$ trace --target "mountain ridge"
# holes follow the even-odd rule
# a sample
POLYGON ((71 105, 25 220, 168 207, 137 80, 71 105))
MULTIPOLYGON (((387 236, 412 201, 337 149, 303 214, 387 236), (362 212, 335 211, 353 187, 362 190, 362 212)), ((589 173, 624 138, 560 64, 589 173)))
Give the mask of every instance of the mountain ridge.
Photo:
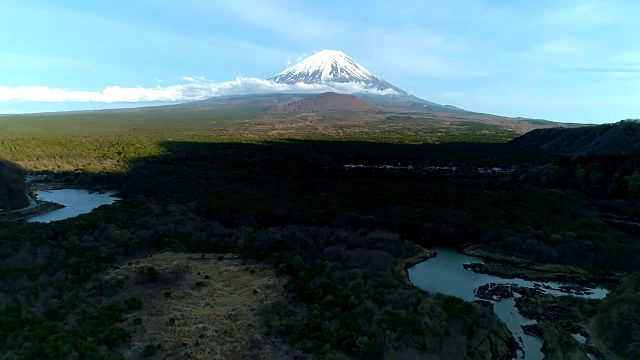
POLYGON ((512 140, 511 144, 519 148, 541 150, 554 153, 575 155, 596 154, 613 154, 640 153, 640 120, 624 120, 613 124, 588 125, 570 128, 558 128, 536 129, 512 140))

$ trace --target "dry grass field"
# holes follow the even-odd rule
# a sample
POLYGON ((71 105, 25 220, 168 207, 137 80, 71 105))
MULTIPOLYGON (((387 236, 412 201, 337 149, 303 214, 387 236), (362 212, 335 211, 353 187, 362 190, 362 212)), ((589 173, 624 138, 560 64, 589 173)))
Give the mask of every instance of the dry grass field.
POLYGON ((119 277, 128 279, 129 296, 134 295, 143 301, 144 305, 142 309, 129 315, 127 324, 133 336, 131 349, 125 357, 134 359, 145 355, 145 344, 153 344, 156 349, 146 348, 147 357, 155 352, 154 358, 161 359, 274 359, 287 358, 290 351, 286 346, 267 336, 259 315, 259 308, 284 297, 283 278, 278 279, 268 266, 246 261, 231 255, 207 255, 164 252, 126 264, 110 272, 106 277, 119 277), (157 282, 141 284, 140 273, 151 266, 160 274, 157 282))

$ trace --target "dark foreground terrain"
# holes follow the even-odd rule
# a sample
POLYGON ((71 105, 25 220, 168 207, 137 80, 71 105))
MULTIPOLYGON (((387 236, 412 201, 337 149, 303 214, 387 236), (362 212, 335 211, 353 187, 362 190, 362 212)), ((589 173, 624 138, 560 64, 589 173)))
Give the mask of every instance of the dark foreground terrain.
MULTIPOLYGON (((516 348, 510 333, 489 308, 450 297, 426 293, 407 284, 403 266, 427 255, 422 247, 445 244, 463 249, 471 245, 491 256, 516 257, 530 266, 575 266, 586 272, 585 281, 608 279, 606 285, 616 289, 607 300, 581 308, 578 321, 590 325, 595 344, 611 357, 637 359, 640 288, 634 273, 640 269, 637 223, 639 193, 634 190, 640 164, 635 155, 619 155, 620 169, 603 161, 574 170, 581 158, 520 149, 504 143, 518 133, 484 124, 468 123, 447 126, 413 118, 385 118, 363 125, 356 120, 307 119, 249 120, 244 112, 232 121, 206 117, 189 119, 184 125, 160 117, 155 127, 145 118, 92 118, 74 133, 39 132, 37 124, 54 127, 48 118, 9 119, 11 130, 0 136, 0 155, 31 170, 41 170, 70 187, 94 186, 117 187, 124 201, 72 219, 49 224, 0 223, 0 348, 7 358, 262 358, 313 357, 346 358, 510 359, 516 348), (615 193, 603 190, 601 176, 593 173, 619 178, 615 193), (551 166, 558 167, 554 178, 541 172, 551 166), (490 143, 477 143, 479 129, 490 143)), ((545 343, 552 358, 569 358, 575 349, 569 346, 545 343)), ((551 330, 568 337, 570 329, 557 325, 551 330)))
POLYGON ((24 178, 25 171, 19 166, 10 162, 0 160, 0 207, 1 211, 14 211, 12 210, 23 208, 29 205, 28 201, 25 195, 27 188, 24 178))

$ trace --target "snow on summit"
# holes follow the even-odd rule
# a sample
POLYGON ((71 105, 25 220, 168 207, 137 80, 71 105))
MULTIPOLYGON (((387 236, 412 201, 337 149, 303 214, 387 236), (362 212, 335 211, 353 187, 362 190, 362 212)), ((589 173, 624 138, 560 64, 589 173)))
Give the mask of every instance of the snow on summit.
POLYGON ((375 75, 341 51, 333 50, 323 50, 306 58, 294 65, 277 74, 268 80, 278 83, 293 84, 300 83, 311 84, 352 83, 358 83, 363 84, 367 87, 382 90, 392 90, 400 94, 406 94, 406 93, 380 78, 375 75))
POLYGON ((288 79, 302 76, 309 80, 313 80, 313 83, 329 82, 343 79, 367 81, 377 77, 365 68, 351 59, 343 51, 329 50, 324 50, 302 60, 302 61, 278 74, 273 78, 284 78, 288 79))

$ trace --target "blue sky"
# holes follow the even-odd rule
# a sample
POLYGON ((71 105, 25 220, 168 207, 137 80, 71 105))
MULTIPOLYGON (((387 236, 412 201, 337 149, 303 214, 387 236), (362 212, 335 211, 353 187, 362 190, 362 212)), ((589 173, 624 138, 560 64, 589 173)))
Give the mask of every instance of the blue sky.
POLYGON ((209 1, 205 0, 54 1, 2 0, 0 10, 0 113, 8 113, 135 106, 194 99, 206 96, 270 90, 263 80, 284 69, 286 64, 321 49, 340 49, 377 75, 418 97, 475 111, 572 122, 602 123, 640 117, 640 42, 636 25, 640 19, 640 1, 459 0, 451 1, 395 0, 346 1, 342 0, 307 1, 259 0, 209 1))

